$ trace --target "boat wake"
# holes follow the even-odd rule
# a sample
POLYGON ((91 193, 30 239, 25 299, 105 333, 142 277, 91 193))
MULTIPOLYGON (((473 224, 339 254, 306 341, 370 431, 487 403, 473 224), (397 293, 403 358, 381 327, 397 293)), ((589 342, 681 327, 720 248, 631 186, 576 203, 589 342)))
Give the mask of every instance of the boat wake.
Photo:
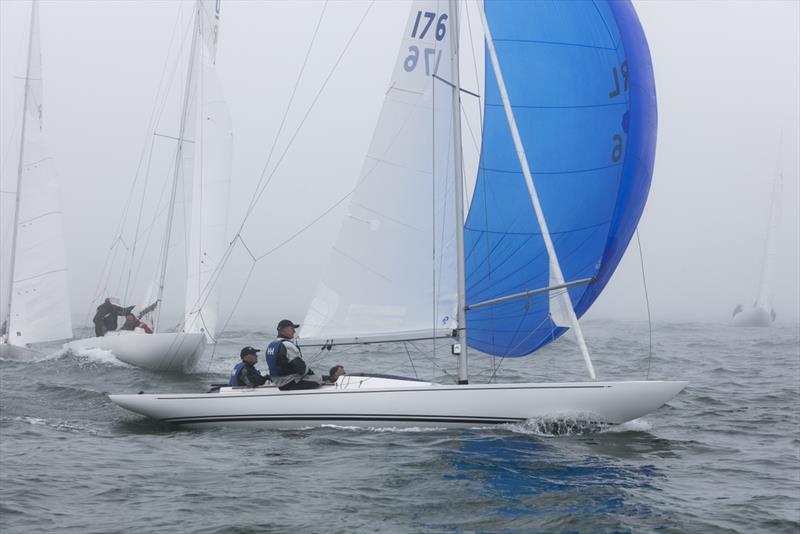
POLYGON ((638 419, 620 424, 611 424, 598 420, 590 414, 573 414, 568 416, 552 416, 530 419, 522 423, 516 423, 505 425, 507 429, 515 433, 534 435, 546 437, 576 436, 599 433, 646 432, 651 431, 652 425, 644 419, 638 419))
POLYGON ((545 437, 576 436, 603 432, 615 426, 599 420, 593 414, 571 414, 569 415, 548 416, 529 419, 522 423, 511 423, 503 426, 507 429, 515 433, 534 435, 545 437))
POLYGON ((106 365, 122 368, 136 368, 128 364, 117 359, 111 351, 102 349, 92 348, 94 349, 67 349, 59 353, 59 356, 72 355, 80 366, 96 366, 97 364, 106 365))
POLYGON ((40 349, 28 349, 26 348, 19 351, 12 349, 10 350, 5 350, 0 353, 0 361, 21 362, 30 363, 41 362, 60 359, 67 353, 62 349, 58 349, 52 352, 40 349))
POLYGON ((99 432, 84 425, 78 424, 74 422, 62 421, 53 421, 42 418, 27 416, 17 416, 10 419, 12 421, 19 422, 35 426, 44 426, 60 432, 82 433, 81 434, 87 433, 93 435, 99 435, 99 432))

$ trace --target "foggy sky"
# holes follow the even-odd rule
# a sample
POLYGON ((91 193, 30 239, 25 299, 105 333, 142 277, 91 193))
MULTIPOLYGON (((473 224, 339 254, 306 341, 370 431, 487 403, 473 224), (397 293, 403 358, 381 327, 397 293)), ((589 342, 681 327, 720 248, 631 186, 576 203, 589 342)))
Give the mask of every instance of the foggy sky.
MULTIPOLYGON (((757 297, 772 184, 778 166, 784 173, 773 302, 779 321, 798 321, 800 301, 800 2, 691 2, 653 1, 634 3, 650 44, 655 71, 659 114, 658 144, 652 189, 639 227, 651 307, 655 321, 727 321, 736 303, 750 304, 757 297), (781 132, 783 137, 782 160, 777 162, 781 132)), ((61 182, 72 309, 76 320, 86 321, 90 297, 111 242, 146 139, 154 100, 180 7, 177 2, 79 2, 63 0, 40 3, 44 81, 44 120, 61 182)), ((403 2, 379 2, 372 10, 281 163, 242 236, 259 256, 308 223, 342 194, 358 175, 382 101, 410 4, 403 2)), ((321 1, 269 3, 223 1, 217 65, 234 125, 234 154, 230 225, 237 226, 261 175, 321 9, 321 1)), ((251 274, 246 252, 239 249, 226 274, 223 314, 229 312, 245 277, 251 280, 234 316, 234 323, 262 321, 268 329, 283 315, 301 321, 326 260, 337 226, 336 211, 284 247, 258 262, 251 274)), ((28 1, 0 1, 0 166, 3 190, 13 190, 16 179, 16 147, 29 14, 28 1)), ((280 155, 368 4, 361 2, 331 2, 275 154, 280 155)), ((639 255, 635 237, 613 279, 587 316, 595 318, 647 319, 639 255)), ((0 238, 8 243, 8 195, 3 195, 0 238)), ((178 32, 190 13, 185 4, 178 32)), ((166 118, 161 131, 170 133, 166 118)), ((166 171, 152 175, 166 180, 166 171)))

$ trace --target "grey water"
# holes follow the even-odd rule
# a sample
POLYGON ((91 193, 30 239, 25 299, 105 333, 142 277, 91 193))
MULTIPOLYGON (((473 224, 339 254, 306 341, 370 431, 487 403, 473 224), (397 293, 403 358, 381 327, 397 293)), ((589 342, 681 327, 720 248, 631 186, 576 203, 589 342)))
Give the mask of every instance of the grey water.
MULTIPOLYGON (((285 431, 215 429, 200 431, 178 429, 126 412, 109 401, 107 392, 205 391, 209 383, 225 381, 242 345, 265 345, 272 330, 244 328, 226 333, 214 351, 208 349, 197 372, 187 375, 161 375, 125 365, 103 350, 74 354, 57 349, 31 362, 0 360, 0 529, 5 533, 185 532, 212 533, 296 532, 800 532, 800 324, 776 324, 768 328, 734 328, 720 324, 656 324, 651 338, 647 323, 588 321, 586 331, 599 379, 685 379, 691 383, 678 397, 654 413, 625 425, 608 427, 550 420, 463 430, 319 428, 285 431)), ((378 371, 448 381, 455 365, 446 347, 386 346, 305 354, 320 373, 337 362, 351 371, 378 371)), ((472 381, 586 380, 580 352, 566 340, 560 340, 531 357, 500 360, 478 355, 471 357, 472 381)))

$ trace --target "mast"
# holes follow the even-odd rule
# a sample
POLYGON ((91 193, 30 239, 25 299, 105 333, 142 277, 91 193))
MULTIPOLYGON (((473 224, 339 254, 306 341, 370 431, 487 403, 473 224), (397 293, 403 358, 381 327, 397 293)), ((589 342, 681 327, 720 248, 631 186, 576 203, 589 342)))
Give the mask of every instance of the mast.
POLYGON ((466 318, 464 231, 463 170, 462 142, 460 100, 460 80, 458 47, 459 49, 459 24, 457 0, 450 0, 450 30, 452 87, 453 127, 455 198, 457 265, 457 308, 458 342, 459 350, 454 350, 458 356, 458 384, 468 384, 468 372, 466 318))
MULTIPOLYGON (((555 281, 555 285, 563 285, 565 282, 549 231, 532 178, 530 170, 511 106, 484 9, 482 5, 480 11, 486 41, 495 75, 514 143, 531 200, 548 254, 551 274, 555 281)), ((593 381, 596 377, 581 328, 574 310, 568 291, 566 289, 555 298, 561 298, 564 309, 567 313, 580 348, 588 371, 593 381)))
POLYGON ((15 273, 16 245, 18 234, 18 227, 20 211, 20 204, 22 185, 22 176, 24 164, 24 156, 25 140, 27 121, 27 108, 30 78, 31 59, 34 31, 38 9, 38 0, 33 0, 31 6, 31 12, 29 38, 25 82, 19 156, 18 164, 17 183, 11 247, 10 269, 8 299, 7 312, 6 317, 7 339, 10 341, 11 317, 13 285, 15 273))
POLYGON ((168 260, 168 254, 177 193, 177 188, 181 166, 184 139, 195 60, 197 39, 200 29, 200 4, 198 0, 195 6, 195 27, 193 33, 190 51, 188 69, 183 101, 177 148, 175 156, 174 169, 167 221, 161 256, 161 265, 157 296, 158 305, 155 312, 153 329, 157 332, 162 308, 162 300, 168 260))

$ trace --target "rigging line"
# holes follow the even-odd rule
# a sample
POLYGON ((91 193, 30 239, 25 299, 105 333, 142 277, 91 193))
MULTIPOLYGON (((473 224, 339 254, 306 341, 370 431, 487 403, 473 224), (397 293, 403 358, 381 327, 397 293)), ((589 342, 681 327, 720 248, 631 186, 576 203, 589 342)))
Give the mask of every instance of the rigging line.
MULTIPOLYGON (((118 237, 115 237, 112 241, 107 253, 106 252, 104 264, 97 279, 97 284, 93 293, 94 295, 92 298, 92 303, 99 297, 101 290, 101 286, 103 286, 103 279, 106 275, 106 268, 112 260, 113 255, 116 248, 118 237)), ((91 306, 89 309, 89 313, 91 313, 91 306)), ((110 272, 110 266, 109 269, 110 272)))
MULTIPOLYGON (((183 223, 183 241, 184 245, 183 252, 185 265, 189 265, 190 233, 190 226, 191 214, 187 208, 192 205, 192 189, 194 186, 193 174, 186 172, 186 160, 180 166, 181 179, 180 188, 180 194, 183 199, 183 204, 181 208, 183 223), (187 175, 192 183, 187 185, 187 175), (186 186, 191 184, 191 188, 186 186)), ((201 85, 200 77, 202 76, 202 65, 198 63, 196 67, 198 82, 198 86, 201 85)), ((191 157, 192 173, 194 172, 194 156, 195 150, 193 146, 191 150, 191 157)), ((186 152, 182 146, 182 157, 186 152)), ((196 123, 195 127, 199 126, 202 130, 202 124, 198 125, 196 123)), ((194 94, 196 98, 198 95, 199 91, 194 94)))
POLYGON ((493 357, 493 361, 492 365, 493 365, 492 373, 489 378, 487 383, 492 383, 496 378, 497 373, 504 362, 506 358, 505 356, 501 356, 499 362, 497 362, 497 357, 493 357))
MULTIPOLYGON (((264 168, 256 188, 256 194, 243 218, 236 235, 240 236, 246 222, 279 166, 315 105, 344 55, 375 2, 374 0, 370 4, 341 53, 323 84, 290 140, 287 146, 269 176, 266 183, 261 185, 266 175, 268 161, 264 168)), ((248 252, 256 262, 275 251, 281 248, 295 237, 307 229, 334 209, 353 193, 360 183, 355 188, 308 225, 301 229, 295 234, 261 256, 256 259, 248 248, 248 252)), ((221 261, 217 268, 224 268, 225 262, 221 261)), ((233 246, 235 240, 230 243, 229 248, 233 246)), ((322 22, 322 12, 318 26, 322 22)))
MULTIPOLYGON (((368 7, 327 76, 307 110, 295 131, 271 172, 267 180, 257 193, 254 198, 244 217, 239 229, 240 233, 246 221, 249 217, 269 184, 302 128, 332 77, 342 59, 352 43, 359 30, 374 4, 376 0, 373 0, 368 7)), ((266 165, 263 171, 266 172, 266 165)), ((262 173, 262 181, 264 175, 262 173)))
MULTIPOLYGON (((127 202, 117 226, 116 235, 120 236, 124 230, 126 220, 129 208, 133 198, 133 192, 139 179, 142 162, 147 151, 148 146, 150 147, 150 157, 148 161, 152 159, 152 139, 149 132, 154 129, 158 118, 163 114, 163 110, 166 104, 166 94, 161 98, 160 109, 159 108, 159 95, 162 90, 167 69, 169 62, 169 54, 167 54, 157 88, 155 102, 148 124, 147 134, 145 140, 145 147, 142 151, 140 157, 131 187, 127 202), (148 145, 147 139, 151 139, 148 145)), ((180 10, 173 27, 173 31, 170 40, 168 50, 172 48, 180 21, 181 15, 180 10)), ((130 265, 133 265, 133 252, 131 255, 130 265)), ((138 236, 134 234, 134 243, 138 236)), ((103 275, 104 270, 101 270, 101 280, 103 275)), ((146 189, 142 193, 144 198, 146 189)), ((91 307, 88 312, 91 313, 91 307)))
MULTIPOLYGON (((144 246, 139 259, 138 265, 135 270, 136 276, 135 280, 137 280, 142 270, 142 267, 147 256, 147 252, 152 242, 152 238, 155 227, 155 221, 166 208, 164 208, 160 211, 158 211, 158 205, 153 221, 149 224, 144 232, 146 232, 146 237, 144 237, 144 246)), ((166 188, 168 182, 165 181, 162 188, 162 194, 158 197, 161 199, 165 198, 164 197, 163 193, 166 188)), ((131 258, 131 264, 134 264, 135 258, 131 258)))
MULTIPOLYGON (((232 254, 233 250, 233 244, 238 239, 249 253, 252 259, 252 254, 240 236, 237 236, 229 247, 228 247, 215 267, 211 272, 205 285, 198 294, 198 298, 192 305, 189 313, 196 313, 200 314, 207 301, 211 296, 212 290, 223 274, 223 268, 232 254)), ((258 263, 253 258, 253 264, 258 263)))
POLYGON ((471 139, 476 152, 478 152, 480 149, 470 122, 465 108, 462 101, 461 105, 462 115, 467 125, 470 136, 471 139))
MULTIPOLYGON (((303 77, 304 72, 319 31, 325 13, 329 2, 326 0, 320 13, 319 18, 307 50, 302 64, 283 115, 281 122, 277 131, 265 163, 260 177, 255 189, 257 193, 261 188, 276 147, 282 132, 296 95, 297 90, 303 77)), ((257 195, 252 198, 241 224, 237 234, 241 232, 247 219, 254 208, 260 195, 257 195)), ((263 187, 268 185, 273 175, 270 175, 263 187)))
MULTIPOLYGON (((430 148, 432 168, 431 170, 432 186, 434 192, 431 196, 430 203, 432 224, 430 229, 431 235, 431 280, 432 286, 431 301, 431 318, 432 334, 435 335, 438 311, 437 306, 436 253, 436 197, 435 193, 436 185, 436 141, 437 137, 436 120, 436 92, 437 84, 431 81, 432 105, 432 112, 430 115, 430 119, 432 138, 430 148)), ((436 355, 435 343, 432 356, 435 361, 436 355)), ((438 44, 438 40, 434 47, 434 54, 438 44)), ((403 347, 408 352, 407 346, 404 342, 403 347)), ((436 73, 432 74, 435 78, 436 73)))
POLYGON ((637 243, 639 251, 640 261, 644 291, 647 309, 649 336, 649 349, 648 366, 646 378, 648 381, 651 368, 652 358, 652 323, 649 299, 647 288, 643 258, 643 254, 640 239, 639 232, 637 226, 636 233, 637 243))
MULTIPOLYGON (((164 105, 161 106, 161 110, 157 112, 159 105, 159 97, 169 61, 169 53, 165 58, 156 92, 155 102, 148 123, 147 133, 145 139, 145 147, 140 154, 137 166, 125 206, 123 210, 123 214, 118 224, 117 231, 117 235, 123 232, 128 213, 133 197, 133 192, 138 180, 141 167, 148 145, 147 141, 151 138, 150 132, 155 129, 157 119, 163 112, 164 105)), ((173 28, 173 32, 171 36, 168 50, 172 47, 180 20, 180 9, 173 28)), ((166 94, 162 100, 166 102, 166 94)))
MULTIPOLYGON (((413 360, 408 349, 407 342, 404 342, 403 345, 409 359, 415 378, 419 378, 416 370, 414 364, 413 360)), ((434 342, 434 359, 435 357, 435 349, 436 345, 434 342)))
POLYGON ((247 245, 240 234, 237 234, 234 240, 234 242, 237 240, 241 242, 243 246, 254 262, 256 262, 259 260, 255 256, 251 250, 247 245))
MULTIPOLYGON (((522 338, 517 344, 509 349, 507 353, 514 351, 517 349, 541 327, 544 323, 550 319, 549 314, 543 318, 543 319, 535 328, 530 330, 527 335, 522 338)), ((515 335, 519 332, 519 328, 522 326, 522 322, 527 315, 527 310, 520 320, 520 323, 515 334, 515 335)), ((566 328, 565 332, 570 329, 566 328)))
MULTIPOLYGON (((432 363, 432 366, 437 369, 445 375, 450 378, 456 378, 446 370, 436 363, 435 359, 432 363)), ((405 341, 410 345, 418 352, 424 357, 425 353, 411 341, 405 341)))
MULTIPOLYGON (((289 237, 255 259, 259 261, 265 257, 275 252, 290 242, 298 236, 314 225, 330 213, 351 196, 370 178, 372 174, 378 167, 382 161, 375 159, 375 163, 371 169, 363 174, 353 188, 314 219, 289 237)), ((402 128, 398 131, 397 135, 390 145, 387 151, 392 147, 395 141, 406 127, 410 119, 411 115, 409 114, 402 128)))
MULTIPOLYGON (((256 262, 252 262, 250 269, 230 313, 226 319, 226 320, 219 332, 217 332, 217 337, 221 337, 224 332, 226 332, 233 315, 237 308, 243 296, 256 265, 256 262)), ((210 372, 210 368, 214 358, 214 354, 212 352, 212 356, 209 361, 207 371, 210 372)))
MULTIPOLYGON (((136 249, 140 238, 141 224, 145 201, 145 194, 147 190, 153 155, 153 149, 154 143, 151 141, 149 154, 144 173, 144 183, 142 189, 141 199, 139 205, 139 213, 137 219, 132 248, 130 255, 128 278, 123 295, 123 299, 127 300, 132 277, 134 270, 134 265, 136 249)), ((146 250, 152 232, 148 232, 144 246, 146 250)))
MULTIPOLYGON (((477 54, 475 50, 475 44, 473 38, 473 33, 470 16, 469 15, 470 10, 469 7, 469 3, 466 3, 464 11, 465 12, 471 51, 472 51, 472 56, 476 87, 476 91, 484 92, 481 89, 481 83, 478 72, 477 59, 477 54)), ((480 125, 482 130, 483 122, 483 107, 481 104, 481 97, 479 94, 478 97, 479 101, 478 104, 480 125)), ((480 6, 478 6, 479 10, 480 6)))
MULTIPOLYGON (((262 188, 262 184, 276 147, 296 95, 296 93, 302 79, 306 66, 318 34, 328 3, 326 0, 324 4, 305 56, 293 88, 283 116, 260 177, 256 187, 256 191, 262 188)), ((258 200, 258 195, 252 198, 238 232, 241 232, 245 222, 254 208, 258 200)), ((265 189, 272 178, 273 172, 263 186, 265 189)))
MULTIPOLYGON (((257 257, 255 261, 258 261, 278 250, 304 232, 335 209, 352 195, 360 186, 364 180, 361 180, 347 193, 312 221, 284 240, 263 254, 257 257)), ((367 173, 364 178, 368 177, 370 173, 367 173)))

